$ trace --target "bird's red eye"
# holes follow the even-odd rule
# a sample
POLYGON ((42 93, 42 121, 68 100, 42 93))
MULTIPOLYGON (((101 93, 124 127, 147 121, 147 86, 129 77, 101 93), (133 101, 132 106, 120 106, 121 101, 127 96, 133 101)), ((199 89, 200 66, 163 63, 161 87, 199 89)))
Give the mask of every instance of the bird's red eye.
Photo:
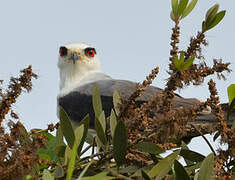
POLYGON ((88 55, 91 57, 94 57, 95 53, 93 49, 92 49, 88 51, 88 55))
POLYGON ((61 45, 59 52, 60 56, 62 57, 67 55, 67 51, 68 51, 66 47, 62 46, 61 45))
POLYGON ((85 54, 90 57, 94 57, 96 53, 95 49, 93 48, 86 48, 85 50, 85 54))

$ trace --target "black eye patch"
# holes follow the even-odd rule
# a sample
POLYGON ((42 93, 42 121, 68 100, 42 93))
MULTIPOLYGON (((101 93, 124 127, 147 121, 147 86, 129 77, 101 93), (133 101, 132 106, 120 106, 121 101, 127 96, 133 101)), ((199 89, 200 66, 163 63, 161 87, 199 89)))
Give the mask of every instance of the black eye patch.
POLYGON ((63 46, 61 46, 59 50, 59 53, 61 57, 66 56, 68 52, 67 48, 63 46))

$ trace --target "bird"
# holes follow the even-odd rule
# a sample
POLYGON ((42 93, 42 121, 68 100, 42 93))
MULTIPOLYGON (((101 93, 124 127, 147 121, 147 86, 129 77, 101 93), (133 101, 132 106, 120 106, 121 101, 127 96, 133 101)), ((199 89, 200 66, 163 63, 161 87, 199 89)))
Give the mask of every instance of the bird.
MULTIPOLYGON (((86 43, 72 43, 59 47, 58 64, 59 71, 60 77, 59 92, 57 98, 57 107, 62 107, 68 115, 72 122, 72 124, 78 124, 88 113, 91 119, 90 124, 90 128, 94 128, 94 119, 95 115, 92 104, 92 98, 94 85, 97 84, 101 96, 102 104, 103 109, 107 118, 110 114, 111 110, 113 107, 113 94, 115 90, 119 92, 124 98, 128 98, 131 94, 136 88, 136 82, 126 80, 114 79, 102 72, 101 65, 96 49, 92 46, 86 43)), ((176 94, 173 100, 173 108, 182 106, 189 108, 200 104, 200 100, 193 98, 184 98, 177 94, 176 94)), ((163 90, 157 87, 150 85, 137 100, 140 103, 146 102, 150 99, 155 95, 162 92, 163 90)))

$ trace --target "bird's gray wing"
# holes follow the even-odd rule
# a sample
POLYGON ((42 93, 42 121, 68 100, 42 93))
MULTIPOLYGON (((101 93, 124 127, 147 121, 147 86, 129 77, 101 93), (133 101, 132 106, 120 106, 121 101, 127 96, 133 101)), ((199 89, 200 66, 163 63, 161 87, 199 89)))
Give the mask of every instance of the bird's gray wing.
MULTIPOLYGON (((91 127, 94 128, 94 112, 92 104, 92 100, 93 90, 95 83, 97 84, 101 95, 103 109, 105 113, 106 117, 110 115, 110 112, 113 107, 113 94, 116 89, 124 98, 128 98, 131 94, 136 88, 136 83, 130 81, 124 80, 118 80, 110 79, 108 80, 101 80, 83 85, 75 89, 71 92, 63 97, 59 97, 58 104, 63 107, 73 121, 78 122, 80 121, 89 113, 91 120, 91 127)), ((138 103, 146 102, 157 94, 162 92, 162 89, 153 86, 149 86, 143 93, 142 96, 137 99, 138 103)), ((179 106, 187 107, 191 107, 200 103, 197 99, 187 99, 183 98, 178 95, 176 95, 173 102, 173 107, 181 107, 179 106)))

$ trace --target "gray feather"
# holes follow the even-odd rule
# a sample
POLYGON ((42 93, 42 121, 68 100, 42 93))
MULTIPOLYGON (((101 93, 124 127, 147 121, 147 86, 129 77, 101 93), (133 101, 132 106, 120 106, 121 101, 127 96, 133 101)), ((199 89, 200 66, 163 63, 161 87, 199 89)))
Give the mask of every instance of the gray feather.
MULTIPOLYGON (((85 84, 75 89, 68 94, 64 96, 59 98, 58 101, 59 105, 63 107, 73 121, 80 122, 83 118, 83 117, 89 113, 92 121, 91 123, 91 127, 94 127, 94 113, 92 105, 92 97, 94 84, 97 83, 100 93, 102 101, 103 108, 106 116, 110 116, 110 112, 113 107, 113 94, 116 89, 124 98, 128 98, 134 91, 136 88, 136 83, 130 81, 124 80, 119 80, 109 79, 107 80, 101 80, 94 82, 85 84)), ((185 99, 178 95, 176 95, 173 102, 173 108, 182 106, 190 108, 195 105, 199 105, 200 101, 196 99, 185 99)), ((140 103, 146 102, 152 98, 157 94, 161 93, 162 89, 153 86, 149 86, 137 100, 140 103)))

